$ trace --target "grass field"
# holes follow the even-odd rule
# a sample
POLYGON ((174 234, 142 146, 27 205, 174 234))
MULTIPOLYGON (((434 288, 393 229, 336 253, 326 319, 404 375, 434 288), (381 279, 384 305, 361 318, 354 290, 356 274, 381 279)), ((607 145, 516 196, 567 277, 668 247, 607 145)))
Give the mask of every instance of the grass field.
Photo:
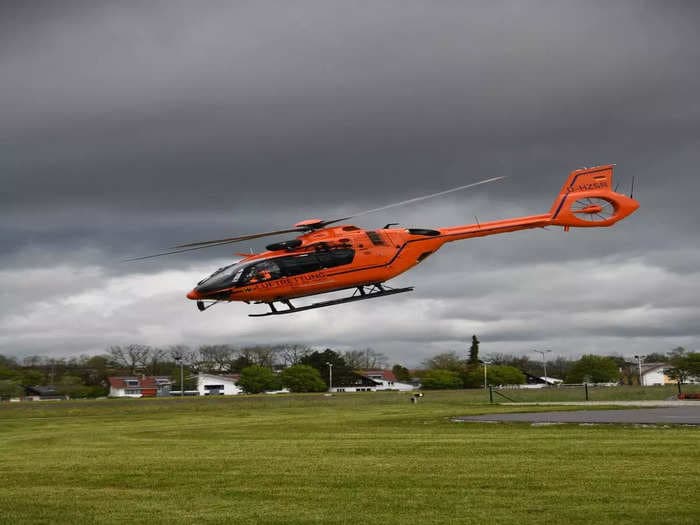
POLYGON ((501 411, 525 411, 524 407, 488 406, 483 392, 428 392, 418 405, 410 403, 408 394, 378 393, 210 398, 50 402, 0 405, 0 523, 255 523, 274 524, 319 523, 551 523, 697 523, 700 519, 700 429, 689 427, 577 426, 532 426, 525 424, 460 424, 449 422, 449 416, 501 411))

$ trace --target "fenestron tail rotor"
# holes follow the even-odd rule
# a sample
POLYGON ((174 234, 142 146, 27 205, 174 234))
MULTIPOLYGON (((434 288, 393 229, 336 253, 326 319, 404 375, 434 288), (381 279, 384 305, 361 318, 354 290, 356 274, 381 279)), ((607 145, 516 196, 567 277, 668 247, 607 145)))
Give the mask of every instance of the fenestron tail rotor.
POLYGON ((616 211, 613 203, 603 198, 597 197, 585 197, 572 203, 571 208, 571 212, 579 219, 589 222, 600 222, 607 221, 613 217, 616 211))
POLYGON ((471 188, 504 179, 504 176, 490 178, 427 195, 417 197, 372 209, 361 211, 345 217, 327 220, 317 219, 312 219, 299 222, 292 228, 225 238, 215 240, 199 241, 175 245, 168 251, 145 256, 131 258, 124 261, 134 261, 187 252, 207 248, 225 245, 243 241, 289 233, 302 233, 323 228, 329 225, 356 217, 416 202, 471 188))

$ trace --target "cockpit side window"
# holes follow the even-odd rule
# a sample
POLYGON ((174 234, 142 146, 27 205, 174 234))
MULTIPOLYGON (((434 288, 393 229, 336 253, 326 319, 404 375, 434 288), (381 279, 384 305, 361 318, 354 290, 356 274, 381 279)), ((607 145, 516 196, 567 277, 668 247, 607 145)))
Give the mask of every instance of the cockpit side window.
POLYGON ((330 250, 284 257, 274 259, 278 263, 283 276, 292 276, 315 271, 326 268, 330 268, 351 263, 354 258, 355 252, 353 249, 333 249, 330 250))
POLYGON ((276 262, 269 260, 250 265, 242 274, 237 276, 234 280, 241 283, 253 283, 266 281, 279 278, 281 274, 280 268, 276 262))

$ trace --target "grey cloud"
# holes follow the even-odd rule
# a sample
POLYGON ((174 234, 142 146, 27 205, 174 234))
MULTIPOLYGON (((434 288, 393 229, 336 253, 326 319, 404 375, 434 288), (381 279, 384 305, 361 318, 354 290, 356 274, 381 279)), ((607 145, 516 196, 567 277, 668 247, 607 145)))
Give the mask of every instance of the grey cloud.
POLYGON ((370 9, 323 1, 281 6, 261 3, 205 4, 165 2, 142 5, 71 2, 4 9, 0 15, 1 120, 0 125, 0 267, 3 273, 0 352, 39 353, 41 348, 99 350, 102 340, 137 336, 152 344, 293 339, 312 344, 381 346, 398 359, 407 348, 415 356, 452 347, 478 329, 507 351, 552 342, 572 352, 608 344, 625 350, 637 344, 658 352, 676 340, 696 346, 697 241, 700 90, 699 8, 692 3, 627 3, 479 2, 435 5, 422 2, 375 2, 370 9), (390 298, 388 304, 317 312, 295 321, 248 320, 249 309, 238 304, 202 317, 181 297, 193 283, 237 251, 262 250, 266 240, 137 264, 119 263, 124 257, 156 252, 172 244, 287 226, 310 216, 335 217, 496 175, 510 175, 507 181, 472 192, 358 219, 359 227, 398 221, 413 226, 442 226, 546 211, 568 172, 581 166, 617 162, 616 178, 625 189, 635 175, 641 210, 612 229, 522 232, 449 245, 396 283, 417 285, 413 298, 390 298), (62 300, 77 297, 106 301, 110 315, 99 315, 101 308, 62 300), (651 308, 621 320, 617 317, 635 306, 651 308), (180 273, 156 294, 168 269, 180 273), (548 322, 541 321, 553 310, 571 314, 548 322), (598 312, 603 316, 594 327, 585 322, 598 312))

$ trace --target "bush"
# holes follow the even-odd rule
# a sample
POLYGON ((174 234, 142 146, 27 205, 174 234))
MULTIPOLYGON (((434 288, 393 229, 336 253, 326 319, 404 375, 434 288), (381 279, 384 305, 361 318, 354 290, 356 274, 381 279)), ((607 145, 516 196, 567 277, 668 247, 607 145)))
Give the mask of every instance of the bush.
POLYGON ((462 381, 458 373, 450 370, 440 369, 434 369, 424 373, 421 379, 422 389, 457 389, 462 387, 462 381))
POLYGON ((287 388, 292 392, 321 392, 326 390, 327 386, 321 377, 319 371, 311 366, 305 365, 294 365, 282 371, 280 375, 283 386, 287 388))
POLYGON ((15 381, 11 380, 2 379, 0 382, 0 399, 7 399, 20 396, 23 394, 23 389, 19 383, 15 381))
POLYGON ((581 359, 574 364, 566 377, 566 383, 598 383, 617 382, 620 378, 620 373, 617 365, 612 358, 593 355, 584 355, 581 359))
POLYGON ((238 383, 245 392, 251 394, 260 393, 267 390, 275 390, 279 388, 280 384, 279 379, 271 369, 256 365, 242 369, 238 383))
MULTIPOLYGON (((524 384, 526 380, 525 375, 518 369, 514 367, 505 365, 491 365, 487 367, 487 383, 493 385, 503 385, 524 384)), ((484 383, 484 367, 477 368, 468 370, 462 377, 465 388, 476 388, 483 387, 484 383)))

